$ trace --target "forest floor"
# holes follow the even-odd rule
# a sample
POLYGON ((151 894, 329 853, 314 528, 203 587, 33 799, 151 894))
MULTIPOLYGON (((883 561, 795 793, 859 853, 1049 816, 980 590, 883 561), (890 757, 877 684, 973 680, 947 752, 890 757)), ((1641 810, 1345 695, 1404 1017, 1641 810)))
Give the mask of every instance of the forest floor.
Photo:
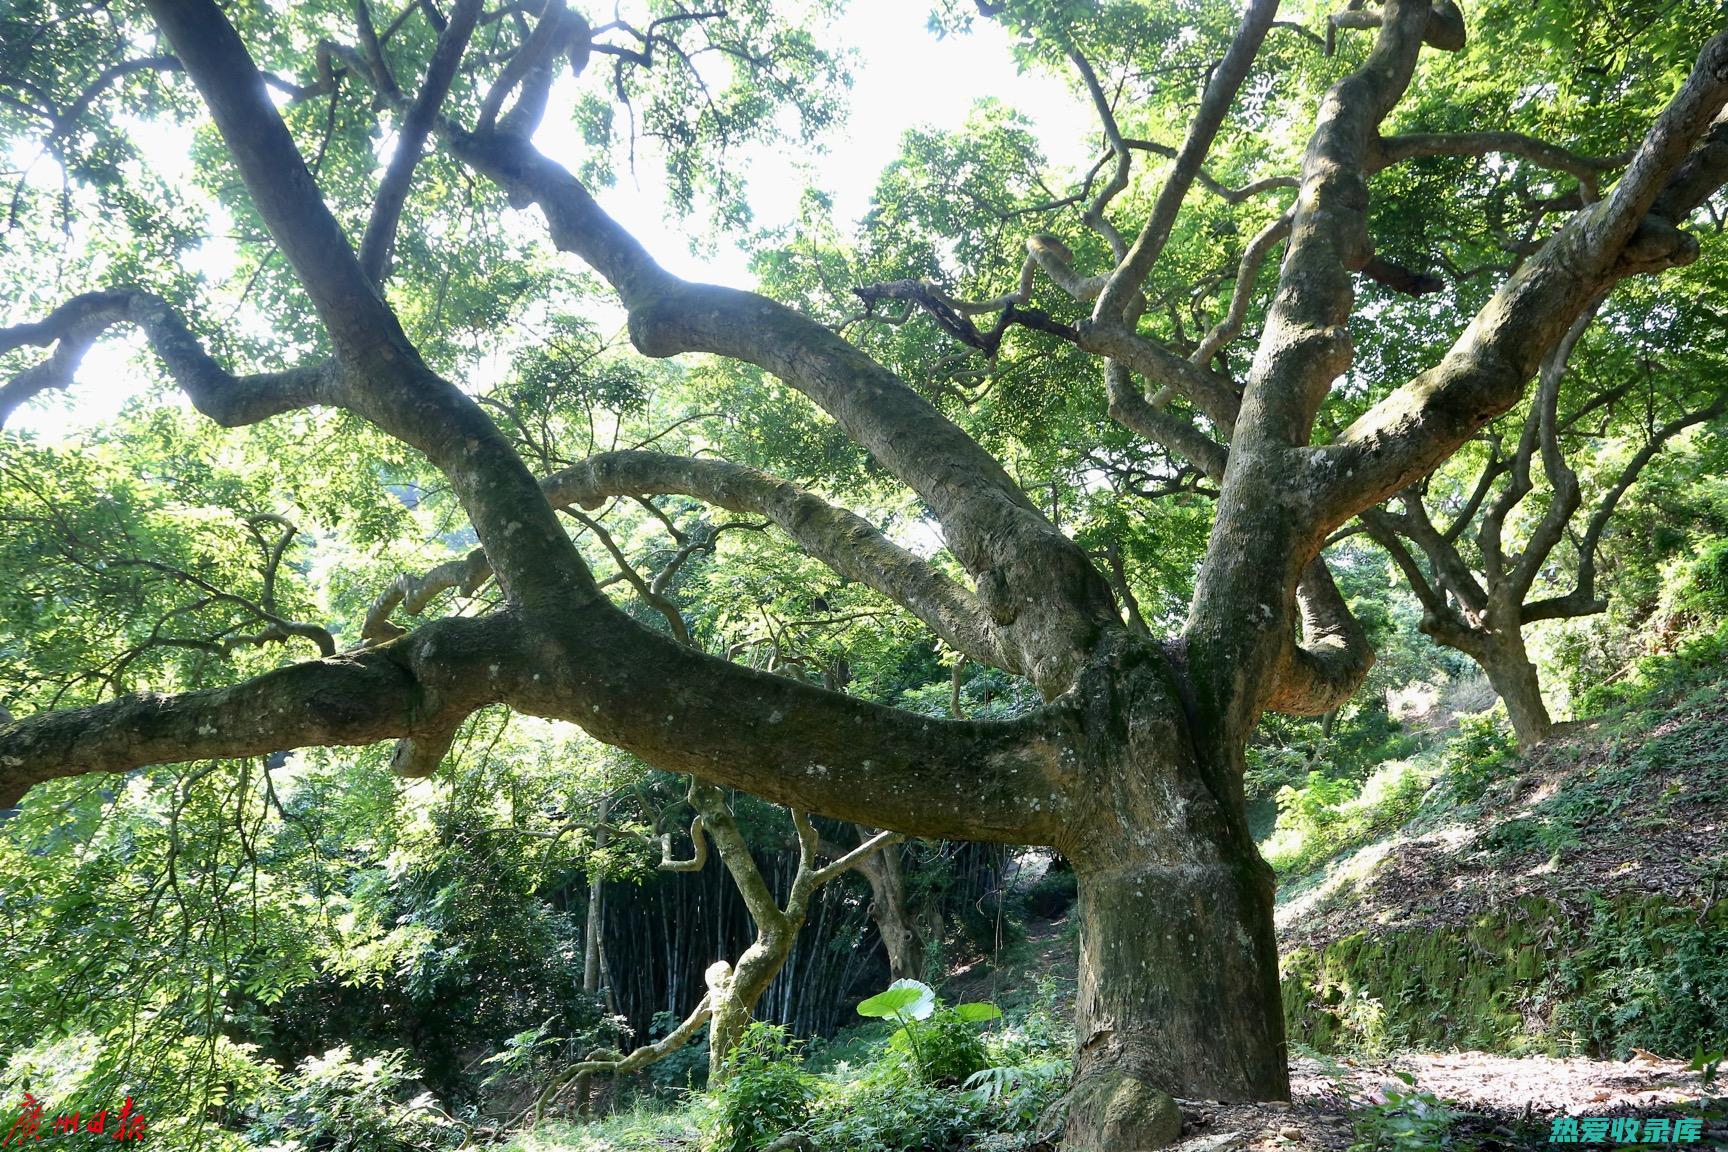
MULTIPOLYGON (((1704 1117, 1697 1102, 1705 1090, 1698 1074, 1681 1062, 1641 1056, 1628 1063, 1581 1058, 1507 1057, 1471 1051, 1441 1054, 1400 1054, 1374 1061, 1295 1059, 1292 1064, 1291 1104, 1231 1105, 1185 1101, 1183 1152, 1340 1152, 1365 1142, 1399 1148, 1469 1147, 1482 1152, 1541 1149, 1550 1152, 1555 1117, 1704 1117)), ((1728 1118, 1715 1109, 1696 1148, 1728 1148, 1728 1118)))

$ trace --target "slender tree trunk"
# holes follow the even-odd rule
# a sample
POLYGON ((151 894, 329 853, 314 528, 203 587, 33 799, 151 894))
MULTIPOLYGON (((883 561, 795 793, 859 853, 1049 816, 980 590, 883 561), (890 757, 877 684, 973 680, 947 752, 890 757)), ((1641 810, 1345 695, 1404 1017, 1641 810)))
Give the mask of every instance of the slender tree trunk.
MULTIPOLYGON (((590 875, 584 949, 583 990, 589 993, 598 993, 601 977, 600 943, 603 927, 604 876, 597 864, 590 875)), ((610 796, 601 800, 596 816, 592 842, 596 853, 606 846, 609 834, 608 824, 610 804, 610 796)))
MULTIPOLYGON (((604 919, 604 874, 597 862, 590 875, 584 945, 583 991, 591 995, 598 993, 603 969, 601 947, 604 919)), ((603 796, 597 810, 592 840, 596 852, 605 847, 609 833, 610 796, 603 796)), ((590 1075, 585 1072, 578 1077, 574 1091, 578 1115, 586 1115, 590 1107, 590 1075)))
MULTIPOLYGON (((886 951, 892 979, 919 979, 923 977, 925 940, 908 907, 904 870, 898 846, 888 848, 862 862, 858 869, 866 878, 872 890, 872 900, 869 912, 886 951)), ((859 827, 861 839, 875 833, 871 829, 859 827)))
POLYGON ((1478 660, 1493 687, 1504 702, 1519 748, 1527 751, 1549 736, 1553 725, 1542 695, 1538 670, 1530 659, 1521 636, 1515 634, 1511 639, 1502 639, 1486 647, 1478 660))
POLYGON ((797 926, 763 933, 740 955, 736 967, 725 973, 719 972, 725 965, 718 963, 708 970, 709 987, 713 1001, 713 1016, 710 1024, 709 1083, 718 1084, 726 1078, 730 1059, 754 1015, 758 1002, 784 964, 796 939, 797 926))

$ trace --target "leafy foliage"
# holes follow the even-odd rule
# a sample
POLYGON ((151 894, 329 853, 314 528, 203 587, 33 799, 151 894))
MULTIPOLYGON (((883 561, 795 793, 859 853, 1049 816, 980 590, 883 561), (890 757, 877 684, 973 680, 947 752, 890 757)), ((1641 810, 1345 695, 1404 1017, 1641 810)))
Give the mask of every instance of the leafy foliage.
POLYGON ((813 1077, 805 1071, 798 1042, 788 1037, 782 1028, 756 1020, 748 1026, 732 1056, 726 1081, 710 1091, 706 1147, 714 1152, 755 1152, 787 1133, 804 1128, 814 1114, 819 1090, 813 1077))
POLYGON ((438 1109, 430 1093, 422 1092, 407 1101, 401 1098, 412 1090, 413 1075, 402 1051, 387 1052, 359 1061, 347 1047, 340 1046, 320 1056, 305 1058, 268 1096, 250 1134, 284 1151, 325 1147, 333 1152, 407 1152, 418 1149, 453 1148, 465 1141, 465 1130, 438 1109))

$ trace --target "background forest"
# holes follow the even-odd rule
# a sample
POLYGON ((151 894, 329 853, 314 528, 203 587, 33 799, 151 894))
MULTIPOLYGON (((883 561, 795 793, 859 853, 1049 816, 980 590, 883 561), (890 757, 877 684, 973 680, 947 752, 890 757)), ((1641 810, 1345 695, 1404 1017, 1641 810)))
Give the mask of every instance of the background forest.
MULTIPOLYGON (((464 719, 435 773, 403 773, 389 742, 45 780, 0 817, 0 1126, 28 1093, 53 1115, 135 1104, 161 1147, 362 1152, 431 1148, 1030 1149, 1058 1140, 1074 1045, 1076 877, 1052 849, 892 836, 663 772, 566 724, 491 705, 464 719), (706 979, 784 929, 785 943, 724 1068, 709 1047, 706 979)), ((1310 718, 1266 712, 1251 737, 1243 786, 1252 834, 1277 875, 1282 994, 1294 1052, 1337 1104, 1274 1147, 1541 1147, 1547 1114, 1437 1096, 1398 1056, 1459 1049, 1561 1063, 1649 1058, 1675 1093, 1638 1106, 1693 1116, 1728 1043, 1728 340, 1728 267, 1720 192, 1693 217, 1699 260, 1616 288, 1522 400, 1421 480, 1332 533, 1324 556, 1378 658, 1350 702, 1310 718)), ((139 285, 186 311, 213 355, 253 371, 278 367, 327 341, 198 101, 132 4, 8 2, 0 16, 0 171, 9 208, 1 241, 0 722, 141 692, 181 692, 388 640, 432 617, 484 615, 504 602, 447 476, 351 411, 313 407, 225 430, 184 401, 141 336, 96 331, 61 365, 26 330, 74 293, 139 285), (85 396, 102 384, 127 397, 108 414, 85 396)), ((910 128, 855 221, 835 207, 866 192, 808 185, 787 222, 752 217, 751 156, 846 148, 849 69, 830 5, 743 0, 715 13, 658 2, 627 6, 553 88, 542 132, 595 188, 646 180, 671 211, 650 248, 743 251, 753 285, 869 351, 993 454, 1046 518, 1091 557, 1138 635, 1167 635, 1186 615, 1212 527, 1219 477, 1112 418, 1093 357, 1051 332, 1082 311, 1054 293, 1031 320, 989 326, 1033 267, 1027 237, 1077 267, 1108 252, 1098 218, 1147 216, 1166 158, 1242 14, 1229 2, 937 3, 930 28, 958 42, 990 20, 1025 78, 1091 116, 1077 169, 1048 157, 1037 102, 976 101, 959 129, 910 128)), ((1015 720, 1045 703, 1030 680, 968 658, 886 597, 816 559, 743 492, 762 472, 796 482, 949 575, 961 572, 930 509, 816 407, 761 368, 721 356, 644 357, 600 279, 544 241, 539 218, 439 148, 428 147, 387 255, 390 304, 427 362, 463 384, 538 477, 606 453, 651 451, 738 465, 718 499, 654 493, 564 501, 560 519, 611 600, 640 624, 709 655, 934 719, 1015 720)), ((1372 175, 1375 260, 1360 278, 1354 364, 1317 419, 1335 434, 1436 355, 1567 214, 1593 203, 1724 20, 1705 0, 1473 0, 1465 53, 1430 57, 1385 131, 1528 133, 1471 150, 1421 147, 1372 175)), ((1356 5, 1289 5, 1147 284, 1143 326, 1202 365, 1265 323, 1299 163, 1323 90, 1366 54, 1356 5)), ((327 43, 352 38, 355 10, 406 87, 455 5, 228 4, 331 208, 359 242, 402 124, 327 43)), ((543 5, 484 4, 474 50, 507 60, 543 5)), ((1189 1135, 1233 1123, 1185 1109, 1189 1135)), ((973 95, 909 76, 945 103, 973 95)))

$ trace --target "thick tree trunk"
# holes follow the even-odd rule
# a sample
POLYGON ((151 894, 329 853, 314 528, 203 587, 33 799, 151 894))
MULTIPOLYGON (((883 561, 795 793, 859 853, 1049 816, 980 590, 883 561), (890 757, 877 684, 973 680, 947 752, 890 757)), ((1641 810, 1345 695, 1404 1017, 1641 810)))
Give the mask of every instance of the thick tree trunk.
POLYGON ((1489 645, 1477 659, 1495 690, 1504 702, 1519 748, 1528 751, 1548 736, 1553 726, 1542 695, 1538 670, 1530 659, 1520 636, 1511 640, 1489 645))
POLYGON ((1072 1152, 1112 1152, 1161 1146, 1179 1136, 1181 1120, 1172 1097, 1232 1100, 1287 1099, 1289 1086, 1272 917, 1271 870, 1256 858, 1198 864, 1152 860, 1078 873, 1082 930, 1077 1015, 1078 1054, 1065 1148, 1072 1152))
POLYGON ((1473 626, 1448 623, 1432 614, 1426 615, 1420 629, 1437 643, 1463 653, 1478 665, 1504 703, 1520 750, 1528 750, 1550 735, 1553 725, 1542 696, 1539 672, 1529 656, 1522 634, 1522 605, 1501 595, 1490 602, 1482 620, 1473 626))
POLYGON ((1125 1152, 1162 1146, 1178 1137, 1181 1121, 1174 1099, 1288 1100, 1288 1067, 1272 912, 1274 880, 1249 835, 1240 785, 1241 740, 1202 749, 1198 726, 1165 670, 1127 658, 1128 667, 1081 687, 1089 699, 1073 759, 1096 798, 1064 851, 1074 865, 1078 887, 1081 942, 1076 1014, 1078 1050, 1064 1147, 1069 1152, 1125 1152))

